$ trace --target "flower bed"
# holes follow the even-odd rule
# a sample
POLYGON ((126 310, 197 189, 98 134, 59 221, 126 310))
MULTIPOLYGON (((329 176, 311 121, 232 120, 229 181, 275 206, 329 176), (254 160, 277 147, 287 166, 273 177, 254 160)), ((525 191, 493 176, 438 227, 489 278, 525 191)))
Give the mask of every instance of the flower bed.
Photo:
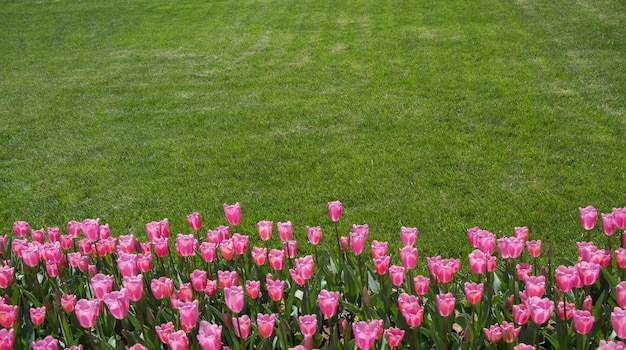
POLYGON ((249 247, 249 236, 237 233, 241 215, 239 204, 223 206, 227 225, 203 232, 200 214, 192 213, 187 218, 193 233, 171 236, 167 219, 146 224, 147 240, 143 243, 131 234, 111 238, 110 229, 97 218, 68 223, 66 233, 57 228, 31 230, 27 222, 14 222, 14 234, 0 237, 0 251, 3 261, 0 271, 0 349, 36 349, 250 349, 374 349, 397 348, 425 349, 540 348, 552 349, 625 348, 620 339, 626 338, 626 252, 622 247, 612 251, 610 236, 626 229, 626 209, 617 209, 601 216, 601 231, 607 236, 607 249, 599 249, 591 240, 598 214, 593 207, 579 208, 582 226, 588 233, 588 242, 578 242, 579 259, 574 264, 542 252, 541 240, 528 240, 528 228, 515 227, 513 236, 501 238, 477 227, 467 230, 468 243, 475 249, 467 258, 427 257, 429 275, 414 275, 418 259, 417 228, 400 228, 400 239, 404 246, 397 252, 402 265, 392 265, 387 242, 372 241, 367 252, 368 225, 354 225, 348 237, 340 237, 337 224, 342 214, 341 202, 328 202, 331 233, 332 249, 317 249, 322 237, 321 227, 307 227, 308 243, 294 241, 291 223, 258 222, 259 246, 249 247), (298 244, 312 244, 314 254, 303 256, 297 254, 298 244), (271 247, 269 242, 276 229, 283 246, 271 247), (460 265, 467 263, 471 272, 466 277, 459 272, 460 265), (547 266, 536 263, 541 253, 547 257, 547 266))

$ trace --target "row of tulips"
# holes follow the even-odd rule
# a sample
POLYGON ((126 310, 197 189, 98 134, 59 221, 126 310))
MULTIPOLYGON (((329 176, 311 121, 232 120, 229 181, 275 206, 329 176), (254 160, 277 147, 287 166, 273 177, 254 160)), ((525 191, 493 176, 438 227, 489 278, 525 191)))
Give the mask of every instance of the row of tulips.
POLYGON ((601 215, 601 231, 608 237, 605 250, 591 242, 599 216, 594 207, 579 208, 582 229, 587 231, 587 241, 577 243, 579 257, 575 263, 560 259, 557 266, 549 249, 544 254, 541 239, 530 240, 527 227, 516 227, 510 237, 501 237, 477 227, 467 230, 467 240, 474 250, 464 259, 427 256, 428 275, 418 275, 417 229, 401 227, 397 266, 393 264, 388 242, 370 241, 367 254, 369 225, 352 225, 350 234, 341 235, 339 224, 344 206, 339 202, 327 203, 330 222, 324 230, 334 231, 336 243, 326 244, 317 252, 322 239, 322 226, 307 227, 307 240, 314 255, 300 255, 290 221, 276 224, 280 243, 271 240, 275 226, 271 221, 260 221, 255 229, 259 237, 242 234, 240 205, 223 205, 227 225, 203 231, 200 213, 188 215, 190 233, 171 237, 168 219, 147 223, 145 242, 131 234, 112 237, 110 227, 96 219, 69 222, 65 233, 60 228, 33 229, 24 221, 14 222, 13 234, 0 237, 0 349, 205 349, 318 349, 428 349, 540 349, 621 349, 626 335, 626 253, 623 232, 616 251, 611 248, 611 236, 626 229, 626 207, 601 215), (460 272, 466 261, 472 273, 465 275, 460 272))

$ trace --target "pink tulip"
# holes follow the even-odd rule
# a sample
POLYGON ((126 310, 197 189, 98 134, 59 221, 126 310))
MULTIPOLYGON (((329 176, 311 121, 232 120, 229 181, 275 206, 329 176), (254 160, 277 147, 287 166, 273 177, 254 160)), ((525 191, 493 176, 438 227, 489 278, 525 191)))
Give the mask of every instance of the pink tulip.
POLYGON ((195 291, 200 291, 204 290, 206 284, 207 278, 207 272, 203 270, 201 270, 195 269, 190 275, 190 280, 193 287, 195 291))
POLYGON ((269 264, 272 269, 277 271, 281 270, 284 266, 285 261, 284 256, 285 254, 283 250, 272 249, 269 254, 268 256, 269 264))
POLYGON ((131 254, 121 253, 117 260, 118 268, 122 277, 129 276, 134 276, 138 274, 137 261, 136 263, 137 255, 135 254, 131 254))
POLYGON ((11 283, 13 279, 14 273, 14 267, 10 267, 6 265, 2 265, 4 266, 0 266, 0 288, 7 289, 11 283))
POLYGON ((25 221, 15 221, 13 225, 13 229, 16 236, 21 237, 26 237, 28 233, 29 227, 29 223, 25 221))
POLYGON ((222 241, 219 246, 220 250, 220 252, 223 258, 228 261, 232 260, 234 257, 235 252, 233 243, 232 239, 228 239, 222 241))
POLYGON ((73 236, 69 235, 61 235, 60 238, 61 247, 65 250, 69 250, 73 245, 73 236))
POLYGON ((487 270, 487 256, 489 256, 478 249, 476 249, 471 253, 469 255, 469 262, 470 268, 474 274, 484 274, 487 270))
POLYGON ((107 224, 99 226, 99 231, 98 229, 99 235, 99 239, 106 239, 110 237, 111 236, 109 224, 107 222, 107 224))
POLYGON ((282 299, 284 291, 285 286, 285 282, 280 280, 270 280, 266 281, 266 288, 269 296, 271 300, 276 301, 278 301, 282 299))
POLYGON ((529 297, 534 297, 532 296, 541 297, 545 294, 545 276, 529 276, 524 279, 525 283, 526 291, 529 297))
POLYGON ((61 305, 64 311, 68 313, 73 312, 77 299, 78 298, 74 295, 63 294, 61 298, 61 305))
POLYGON ((239 285, 239 280, 238 275, 236 271, 220 271, 222 270, 218 271, 218 280, 220 288, 224 289, 230 287, 239 285))
POLYGON ((121 320, 125 318, 128 312, 129 308, 129 299, 124 289, 120 291, 114 291, 109 293, 104 296, 104 302, 109 310, 112 316, 117 319, 121 320))
POLYGON ((184 235, 179 233, 176 238, 175 247, 176 252, 179 256, 184 257, 191 256, 195 255, 195 249, 197 249, 198 243, 197 238, 196 240, 192 234, 184 235))
POLYGON ((102 300, 104 297, 104 295, 111 292, 114 279, 113 275, 106 275, 98 273, 90 280, 93 292, 96 298, 102 300))
POLYGON ((224 210, 225 216, 230 225, 237 226, 240 222, 242 214, 239 202, 238 202, 233 205, 231 205, 223 204, 223 208, 224 210))
POLYGON ((501 340, 502 336, 502 330, 500 326, 496 324, 497 325, 493 325, 488 329, 483 327, 483 331, 487 339, 490 343, 497 343, 501 340))
POLYGON ((615 261, 619 268, 624 269, 626 268, 626 249, 619 247, 615 252, 615 261))
POLYGON ((530 241, 526 241, 526 247, 529 254, 531 257, 536 258, 540 256, 542 249, 542 241, 540 240, 534 240, 530 241))
POLYGON ((307 237, 309 241, 312 245, 317 245, 320 243, 322 236, 322 231, 320 226, 314 227, 310 227, 306 226, 307 232, 307 237))
POLYGON ((342 236, 340 238, 340 245, 342 250, 344 251, 348 251, 349 247, 349 241, 348 237, 342 236))
POLYGON ((231 287, 224 288, 224 300, 228 308, 234 313, 240 313, 244 306, 244 292, 242 286, 233 286, 231 287))
POLYGON ((30 318, 31 322, 35 325, 40 325, 44 322, 46 313, 46 308, 47 307, 44 306, 37 308, 30 308, 29 313, 30 311, 30 318))
POLYGON ((284 242, 288 241, 292 239, 293 232, 292 229, 292 225, 291 221, 289 221, 284 223, 282 222, 278 222, 277 225, 278 232, 280 239, 284 242))
MULTIPOLYGON (((149 350, 146 347, 141 344, 138 343, 130 347, 129 348, 128 350, 149 350)), ((80 344, 81 348, 77 349, 71 349, 71 348, 68 350, 82 350, 82 344, 81 346, 80 344)))
POLYGON ((135 276, 123 277, 123 285, 127 295, 129 299, 136 302, 142 298, 144 289, 143 288, 143 278, 141 274, 135 276))
POLYGON ((14 331, 12 328, 8 330, 3 328, 4 329, 0 329, 0 350, 9 350, 13 349, 14 341, 14 331))
POLYGON ((534 346, 523 343, 520 343, 514 347, 513 350, 536 350, 536 347, 534 346))
POLYGON ((595 263, 585 262, 587 261, 581 261, 575 265, 579 275, 580 281, 583 285, 587 286, 595 284, 599 277, 600 271, 600 265, 595 263))
POLYGON ((169 346, 170 350, 187 350, 188 346, 189 346, 189 342, 188 338, 186 334, 183 330, 180 330, 175 332, 171 333, 167 336, 167 343, 169 346))
POLYGON ((194 300, 190 302, 183 302, 178 304, 179 317, 181 328, 185 333, 189 333, 194 329, 197 323, 198 319, 198 311, 199 305, 198 300, 194 300))
POLYGON ((260 239, 264 241, 266 241, 270 239, 272 235, 273 226, 273 222, 264 220, 257 223, 257 230, 259 234, 260 239))
POLYGON ((98 240, 99 236, 100 219, 96 219, 84 219, 81 225, 81 229, 85 237, 92 241, 94 241, 98 240))
POLYGON ((415 296, 411 296, 406 293, 402 293, 398 298, 398 308, 405 319, 409 327, 417 327, 421 325, 423 318, 424 311, 424 307, 419 305, 419 299, 415 296))
POLYGON ((400 232, 400 237, 402 242, 404 246, 413 246, 415 243, 417 239, 418 233, 418 229, 416 228, 409 228, 402 226, 400 232))
POLYGON ((614 222, 616 227, 621 230, 626 229, 626 208, 613 208, 612 214, 613 216, 614 222))
POLYGON ((597 210, 592 206, 588 206, 584 208, 579 208, 579 214, 582 228, 586 230, 592 230, 595 226, 597 219, 597 210))
POLYGON ((373 259, 373 264, 378 275, 384 275, 387 273, 391 259, 389 256, 378 256, 373 259))
POLYGON ((387 253, 388 246, 388 242, 380 242, 376 240, 373 240, 371 244, 371 254, 373 259, 374 259, 381 256, 385 256, 387 253))
POLYGON ((168 342, 168 335, 173 333, 175 332, 175 328, 172 321, 164 324, 162 324, 159 326, 155 326, 155 332, 162 343, 167 344, 168 342))
POLYGON ((376 339, 378 329, 378 325, 376 322, 372 321, 368 323, 364 321, 360 321, 352 324, 353 333, 355 338, 356 344, 359 349, 366 350, 370 349, 373 345, 376 339))
POLYGON ((204 291, 206 295, 211 297, 212 296, 216 295, 217 291, 217 281, 215 280, 208 280, 207 279, 206 284, 204 291))
POLYGON ((517 258, 522 253, 524 246, 524 240, 516 237, 508 237, 506 238, 502 238, 497 240, 498 250, 500 254, 503 259, 517 258))
POLYGON ((171 296, 173 292, 173 281, 164 276, 157 279, 152 279, 150 287, 154 297, 158 300, 171 296))
POLYGON ((527 324, 526 323, 530 317, 530 313, 527 307, 523 304, 518 304, 520 305, 513 305, 512 310, 514 322, 519 325, 527 324))
POLYGON ((206 242, 202 242, 200 246, 200 249, 201 255, 204 261, 209 263, 214 261, 213 260, 215 259, 216 251, 216 244, 214 243, 206 242))
POLYGON ((46 231, 47 233, 49 243, 50 242, 55 242, 59 240, 60 236, 60 229, 57 227, 48 227, 46 231))
POLYGON ((317 332, 318 323, 317 322, 317 317, 316 313, 311 315, 304 315, 299 317, 298 320, 300 331, 305 339, 305 344, 307 338, 313 337, 317 332))
POLYGON ((530 313, 530 317, 533 322, 538 325, 542 325, 543 323, 547 322, 554 308, 554 302, 548 298, 530 297, 528 303, 528 308, 530 313))
POLYGON ((163 237, 161 238, 155 238, 153 242, 154 246, 155 253, 159 258, 163 258, 164 257, 168 254, 169 250, 169 245, 168 238, 163 237))
POLYGON ((417 262, 418 256, 418 252, 417 248, 410 246, 406 246, 404 247, 399 249, 400 257, 402 264, 405 268, 406 269, 411 269, 415 268, 417 262))
POLYGON ((500 326, 502 333, 502 339, 506 343, 510 343, 514 342, 517 338, 521 330, 521 327, 515 328, 513 323, 510 323, 506 321, 503 321, 500 326))
POLYGON ((324 289, 319 292, 318 297, 318 302, 320 309, 321 313, 327 318, 331 318, 333 316, 337 313, 337 306, 340 294, 339 292, 331 292, 324 289))
POLYGON ((419 295, 424 295, 428 293, 428 291, 430 283, 430 279, 424 276, 420 275, 414 277, 413 282, 415 293, 419 295))
POLYGON ((68 234, 72 236, 74 238, 78 237, 80 233, 82 225, 82 223, 72 220, 73 221, 69 221, 67 225, 68 234))
POLYGON ((152 242, 157 238, 162 238, 162 236, 159 222, 155 221, 151 221, 153 222, 148 223, 145 225, 146 231, 148 238, 149 241, 152 242))
POLYGON ((244 339, 248 337, 251 331, 251 321, 248 315, 244 315, 238 318, 233 317, 231 321, 232 321, 233 328, 236 336, 240 338, 244 339))
POLYGON ((221 343, 221 337, 222 327, 215 324, 211 324, 203 319, 200 323, 199 329, 197 337, 198 342, 203 350, 219 350, 222 348, 221 343))
POLYGON ((564 304, 563 301, 560 301, 557 306, 557 313, 558 317, 562 320, 568 320, 572 318, 573 316, 573 312, 575 309, 575 304, 571 303, 568 303, 564 304))
POLYGON ((133 254, 135 250, 136 240, 133 234, 128 234, 130 235, 122 235, 118 237, 118 253, 120 253, 133 254))
POLYGON ((515 227, 514 230, 514 237, 523 240, 524 244, 527 242, 529 231, 528 227, 524 226, 525 227, 515 227))
POLYGON ((401 266, 393 265, 389 268, 389 276, 391 281, 394 286, 398 287, 402 285, 404 281, 405 273, 405 268, 401 266))
POLYGON ((496 235, 486 230, 481 230, 477 233, 478 249, 490 256, 495 251, 495 247, 497 239, 496 240, 496 235))
POLYGON ((142 273, 150 272, 152 265, 152 254, 149 252, 147 252, 142 254, 138 254, 137 257, 136 261, 139 272, 144 272, 142 273))
POLYGON ((248 280, 245 282, 246 290, 246 294, 252 299, 257 299, 260 293, 260 281, 254 281, 248 280))
POLYGON ((18 310, 18 306, 14 306, 9 304, 4 303, 0 303, 0 325, 5 328, 11 328, 15 324, 18 310))
POLYGON ((621 308, 626 308, 626 281, 622 281, 615 287, 616 299, 617 305, 621 308))
POLYGON ((339 201, 334 201, 332 202, 328 202, 327 205, 328 212, 330 220, 334 222, 338 222, 341 216, 342 212, 342 203, 339 201))
POLYGON ((388 328, 385 333, 385 338, 387 342, 390 347, 399 347, 402 342, 403 338, 405 334, 405 331, 399 328, 397 328, 391 327, 393 328, 388 328))
POLYGON ((259 313, 257 316, 257 325, 259 333, 263 338, 267 338, 273 334, 274 329, 274 325, 276 317, 275 314, 268 315, 259 313))
POLYGON ((58 340, 51 336, 46 336, 44 339, 36 341, 31 344, 31 350, 58 350, 58 340))
POLYGON ((605 213, 601 214, 602 224, 602 228, 605 235, 610 236, 614 233, 616 227, 615 222, 613 216, 613 214, 603 214, 605 213))
POLYGON ((516 265, 516 274, 519 280, 524 281, 526 277, 530 276, 532 272, 533 267, 529 264, 523 262, 516 265))
POLYGON ((31 267, 34 267, 38 265, 40 261, 40 254, 39 247, 33 243, 29 243, 24 246, 22 246, 21 250, 21 254, 24 264, 25 264, 31 267))
POLYGON ((194 212, 188 215, 187 216, 187 220, 192 230, 196 231, 200 229, 202 222, 200 214, 198 212, 194 212))
POLYGON ((286 242, 283 242, 283 250, 287 258, 292 259, 296 257, 297 253, 297 241, 293 240, 290 240, 286 242))
POLYGON ((85 328, 89 328, 93 327, 96 321, 98 315, 100 314, 101 306, 100 300, 96 299, 81 299, 76 302, 74 309, 75 314, 80 325, 85 328))
POLYGON ((446 317, 450 315, 454 309, 456 300, 452 293, 448 293, 444 294, 438 294, 436 297, 437 310, 441 316, 446 317))
POLYGON ((256 265, 260 266, 265 264, 267 257, 267 248, 265 248, 253 247, 251 255, 253 260, 256 265))
POLYGON ((241 235, 237 233, 233 234, 232 238, 234 253, 239 255, 243 254, 247 251, 248 245, 249 237, 245 235, 241 235))
POLYGON ((474 283, 465 282, 464 286, 465 288, 465 295, 467 300, 470 304, 474 305, 480 302, 481 301, 483 292, 484 286, 482 283, 478 284, 474 283))
POLYGON ((558 287, 561 292, 569 292, 579 283, 580 279, 578 271, 575 267, 567 267, 562 265, 556 268, 558 269, 555 272, 555 279, 558 287))
POLYGON ((350 247, 355 255, 361 255, 364 250, 366 235, 365 235, 361 233, 357 233, 351 232, 350 235, 350 247))
POLYGON ((441 259, 441 257, 437 257, 433 258, 427 258, 429 266, 429 270, 434 274, 436 278, 438 283, 446 283, 452 281, 455 273, 459 270, 460 266, 460 261, 457 259, 441 259))
POLYGON ((575 310, 573 313, 573 327, 574 331, 580 334, 586 334, 590 332, 594 324, 595 319, 588 310, 575 310))
POLYGON ((607 340, 609 341, 601 340, 600 341, 599 346, 596 350, 622 350, 626 349, 626 344, 622 343, 624 342, 615 341, 607 340))
POLYGON ((311 255, 308 255, 301 258, 295 259, 294 264, 296 266, 296 270, 298 270, 300 275, 306 280, 310 279, 313 276, 314 272, 314 261, 311 255))

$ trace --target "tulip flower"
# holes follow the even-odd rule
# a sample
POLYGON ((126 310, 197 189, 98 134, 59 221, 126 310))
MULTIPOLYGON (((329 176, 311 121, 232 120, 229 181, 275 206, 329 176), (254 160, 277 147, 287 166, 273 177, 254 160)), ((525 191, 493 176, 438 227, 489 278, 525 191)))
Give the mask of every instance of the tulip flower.
POLYGON ((376 271, 378 275, 384 275, 388 272, 389 266, 391 259, 389 256, 378 256, 373 259, 373 264, 376 271))
POLYGON ((622 350, 626 349, 626 345, 622 342, 617 341, 617 342, 609 340, 608 341, 602 340, 600 340, 599 346, 596 350, 622 350))
POLYGON ((183 330, 180 330, 175 332, 171 333, 167 336, 167 343, 169 346, 170 350, 187 350, 188 346, 189 346, 189 342, 188 338, 186 334, 183 330))
POLYGON ((613 208, 612 213, 614 221, 616 227, 621 230, 626 229, 626 207, 624 208, 613 208))
POLYGON ((114 318, 121 320, 125 318, 128 312, 129 308, 129 299, 124 289, 120 291, 114 291, 109 293, 104 296, 104 302, 109 310, 109 311, 114 318))
POLYGON ((417 327, 421 325, 423 318, 424 311, 424 307, 419 305, 419 299, 415 296, 411 296, 406 293, 402 293, 398 298, 398 307, 401 313, 405 319, 409 327, 417 327))
POLYGON ((252 253, 251 251, 252 258, 255 264, 259 266, 264 265, 267 259, 267 248, 252 247, 252 253))
POLYGON ((565 304, 561 301, 560 301, 557 306, 557 313, 558 317, 562 320, 568 320, 572 318, 573 316, 573 312, 575 309, 575 304, 569 302, 565 304))
POLYGON ((308 349, 312 349, 312 338, 317 332, 317 328, 318 324, 317 321, 317 317, 316 313, 311 315, 304 315, 299 317, 298 320, 300 331, 304 338, 304 343, 308 345, 308 349))
POLYGON ((163 238, 155 238, 153 242, 155 254, 160 258, 164 257, 168 254, 169 250, 169 244, 168 240, 170 240, 166 237, 161 237, 163 238))
POLYGON ((57 227, 48 227, 46 230, 47 235, 49 243, 50 242, 55 242, 59 240, 60 236, 60 229, 57 227))
POLYGON ((150 287, 154 297, 158 300, 162 299, 162 298, 171 296, 173 292, 173 281, 165 276, 156 279, 152 279, 150 287))
POLYGON ((594 285, 598 279, 600 274, 600 266, 599 264, 583 261, 581 261, 575 265, 576 270, 577 269, 581 284, 587 286, 594 285))
POLYGON ((501 340, 502 336, 502 330, 500 326, 496 324, 497 325, 491 325, 489 329, 485 328, 483 328, 483 333, 484 331, 485 336, 490 343, 497 343, 501 340))
POLYGON ((506 321, 503 321, 500 326, 502 333, 502 339, 506 343, 510 343, 514 342, 517 338, 521 330, 521 327, 519 327, 515 328, 513 323, 510 323, 506 321))
POLYGON ((496 235, 488 231, 484 230, 480 230, 477 234, 478 248, 487 255, 491 255, 495 251, 495 247, 497 239, 496 240, 496 235))
POLYGON ((273 249, 272 249, 269 254, 268 256, 269 264, 272 269, 277 271, 282 270, 283 267, 285 262, 284 257, 285 254, 283 250, 273 249))
POLYGON ((179 319, 181 328, 185 333, 189 333, 196 326, 198 319, 198 311, 199 305, 198 300, 194 300, 190 302, 183 302, 178 304, 179 315, 179 319))
POLYGON ((242 286, 233 286, 224 288, 224 300, 228 308, 235 314, 240 313, 244 306, 244 292, 242 286))
POLYGON ((450 315, 454 309, 456 300, 452 293, 447 293, 445 294, 438 294, 436 297, 436 303, 438 312, 441 316, 446 317, 450 315))
POLYGON ((74 238, 78 237, 81 231, 82 225, 82 223, 72 220, 73 221, 69 221, 67 225, 68 234, 72 236, 74 238))
POLYGON ((579 274, 576 268, 572 267, 566 267, 562 265, 556 268, 558 269, 555 272, 555 279, 559 290, 563 292, 569 292, 579 283, 580 279, 579 274))
POLYGON ((208 280, 207 279, 206 284, 204 291, 207 296, 214 296, 217 292, 217 281, 215 280, 208 280))
POLYGON ((408 228, 403 226, 400 230, 400 237, 402 242, 404 246, 414 246, 415 243, 417 239, 418 233, 418 229, 416 228, 408 228))
POLYGON ((331 292, 324 289, 319 292, 318 297, 318 302, 320 309, 321 313, 327 318, 331 318, 333 316, 337 313, 337 306, 340 294, 339 292, 331 292))
POLYGON ((284 291, 285 286, 285 282, 280 280, 269 280, 267 281, 266 282, 266 286, 268 294, 271 300, 276 301, 282 300, 284 291))
POLYGON ((251 299, 255 299, 259 297, 260 291, 260 281, 255 281, 247 280, 245 283, 246 289, 246 293, 251 299))
POLYGON ((529 277, 532 272, 532 267, 530 264, 526 263, 520 263, 516 265, 516 274, 519 280, 524 281, 526 277, 529 277))
POLYGON ((75 314, 80 325, 85 328, 89 328, 93 327, 96 321, 98 315, 100 314, 101 306, 100 300, 96 299, 81 299, 76 302, 74 309, 75 314))
POLYGON ((388 328, 385 332, 385 338, 387 342, 387 344, 391 347, 399 347, 402 342, 403 338, 405 334, 405 331, 399 328, 391 327, 392 328, 388 328))
POLYGON ((371 254, 373 259, 374 259, 381 256, 385 256, 387 253, 388 246, 388 242, 380 242, 376 240, 373 240, 371 244, 371 254))
POLYGON ((197 239, 191 234, 187 235, 177 234, 175 245, 176 254, 182 257, 186 257, 195 255, 195 250, 197 249, 198 243, 197 239))
POLYGON ((524 226, 525 227, 515 227, 514 230, 514 237, 519 239, 523 240, 524 244, 527 242, 529 231, 528 227, 524 226))
POLYGON ((218 271, 218 280, 220 288, 224 289, 228 287, 237 286, 239 285, 239 281, 237 272, 235 271, 218 271))
POLYGON ((542 241, 540 240, 534 240, 530 241, 526 241, 526 247, 529 254, 531 257, 536 258, 540 256, 542 249, 542 241))
POLYGON ((187 216, 187 220, 192 230, 196 231, 200 229, 202 222, 200 214, 198 212, 194 212, 188 215, 187 216))
POLYGON ((525 244, 523 240, 519 238, 515 237, 509 237, 503 238, 497 240, 498 249, 499 253, 503 259, 517 258, 522 252, 525 244))
POLYGON ((63 250, 69 250, 73 245, 73 236, 68 234, 69 235, 62 235, 60 236, 60 240, 61 246, 63 250))
POLYGON ((415 268, 417 262, 418 256, 418 252, 417 248, 410 246, 406 246, 404 247, 399 249, 400 258, 403 266, 407 269, 411 269, 415 268))
POLYGON ((513 305, 512 310, 514 322, 519 325, 521 325, 526 324, 528 320, 530 317, 530 313, 527 307, 523 304, 518 304, 520 305, 513 305))
POLYGON ((592 230, 595 226, 597 219, 597 210, 592 206, 588 206, 584 208, 579 208, 579 214, 582 228, 586 230, 592 230))
POLYGON ((31 267, 34 267, 38 265, 40 261, 40 256, 39 247, 33 243, 29 243, 24 246, 22 246, 21 251, 21 256, 24 263, 25 264, 31 267))
POLYGON ((611 314, 611 322, 613 329, 618 337, 621 339, 626 339, 626 311, 616 306, 611 314))
POLYGON ((413 278, 413 283, 415 291, 416 294, 420 295, 424 295, 428 293, 428 289, 430 284, 430 279, 424 276, 420 275, 417 276, 413 278))
POLYGON ((224 213, 226 218, 230 225, 237 226, 240 222, 242 214, 239 202, 238 202, 233 205, 231 205, 223 204, 224 213))
POLYGON ((147 252, 142 254, 138 254, 136 260, 138 271, 143 273, 150 272, 152 265, 152 254, 149 252, 147 252))
POLYGON ((529 276, 524 279, 525 283, 526 291, 529 297, 535 296, 538 297, 542 297, 545 293, 545 276, 529 276))
POLYGON ((342 250, 344 251, 348 251, 349 247, 349 241, 348 237, 342 236, 340 238, 340 245, 342 250))
POLYGON ((291 221, 286 221, 288 222, 278 222, 277 225, 278 232, 280 239, 284 242, 291 240, 292 240, 293 231, 292 229, 292 225, 291 221))
POLYGON ((138 274, 137 261, 137 254, 131 254, 121 253, 117 259, 118 269, 122 277, 129 276, 134 276, 138 274))
POLYGON ((307 237, 309 242, 313 245, 317 245, 320 243, 322 236, 322 231, 320 226, 314 227, 310 227, 306 226, 307 232, 307 237))
POLYGON ((228 239, 222 241, 219 246, 221 255, 225 260, 230 261, 234 258, 235 251, 232 239, 228 239))
POLYGON ((8 330, 3 328, 1 329, 0 330, 0 350, 9 350, 13 349, 14 341, 14 329, 12 328, 8 330))
POLYGON ((197 269, 190 273, 190 280, 193 287, 195 291, 200 291, 204 290, 206 284, 207 276, 207 272, 203 270, 199 270, 197 269))
POLYGON ((297 253, 297 241, 293 240, 290 240, 286 242, 283 242, 283 250, 287 258, 292 259, 296 257, 297 253))
POLYGON ((35 341, 31 345, 31 350, 58 350, 58 340, 51 336, 46 336, 44 339, 35 341))
POLYGON ((389 276, 391 281, 394 286, 398 287, 402 285, 404 281, 405 273, 405 268, 401 266, 393 265, 389 268, 389 276))
POLYGON ((13 279, 14 273, 14 267, 10 267, 5 265, 4 266, 0 266, 0 288, 7 289, 11 283, 13 279))
POLYGON ((375 342, 378 329, 378 324, 372 321, 370 322, 361 321, 352 324, 352 328, 356 343, 357 347, 363 350, 367 350, 371 348, 375 342))
POLYGON ((199 343, 202 350, 221 350, 221 338, 222 326, 211 324, 203 319, 200 323, 199 330, 197 336, 198 343, 199 343))
MULTIPOLYGON (((138 343, 130 347, 129 348, 128 350, 149 350, 146 347, 141 344, 138 343)), ((70 348, 69 350, 82 350, 82 344, 80 349, 74 349, 70 348)))
POLYGON ((98 240, 99 236, 100 219, 96 219, 84 219, 80 227, 85 237, 89 239, 90 241, 94 241, 98 240))
POLYGON ((264 241, 268 241, 271 238, 272 234, 273 227, 273 223, 272 221, 268 221, 264 220, 266 221, 261 221, 257 223, 257 230, 259 234, 260 239, 264 241))
POLYGON ((573 313, 573 327, 574 331, 580 334, 584 335, 590 332, 593 326, 595 319, 588 310, 575 310, 573 313))
POLYGON ((268 315, 259 313, 257 316, 257 325, 259 333, 263 338, 267 338, 273 334, 276 315, 272 314, 268 315))
POLYGON ((538 325, 542 325, 543 323, 547 322, 554 308, 554 302, 548 298, 530 297, 528 303, 528 308, 530 313, 530 317, 533 322, 538 325))
POLYGON ((247 250, 248 246, 249 236, 243 235, 241 235, 237 233, 234 233, 232 237, 232 241, 233 245, 234 253, 239 255, 244 254, 247 250))
POLYGON ((29 313, 30 311, 30 318, 31 322, 35 325, 40 325, 44 322, 46 313, 46 308, 47 307, 44 306, 37 308, 30 308, 29 313))
POLYGON ((605 235, 609 236, 613 235, 614 232, 616 227, 615 222, 613 216, 613 214, 603 214, 605 213, 601 214, 602 228, 605 235))
POLYGON ((135 276, 123 277, 123 280, 122 280, 124 288, 129 299, 136 302, 142 298, 144 289, 143 288, 143 278, 141 274, 135 276))
POLYGON ((167 323, 155 326, 155 332, 157 335, 160 341, 164 344, 168 344, 168 335, 173 333, 175 332, 175 328, 172 321, 167 323))
POLYGON ((513 350, 536 350, 536 347, 534 346, 523 343, 520 343, 514 347, 513 350))
POLYGON ((244 339, 248 337, 251 331, 251 321, 248 315, 244 315, 236 319, 233 316, 232 320, 233 328, 237 337, 244 339))
POLYGON ((77 299, 78 298, 74 295, 63 294, 61 298, 61 305, 64 311, 68 313, 73 312, 77 299))
POLYGON ((106 275, 99 273, 90 279, 92 289, 96 298, 102 300, 105 294, 110 293, 112 289, 114 278, 112 275, 106 275))
POLYGON ((16 236, 21 237, 26 237, 28 233, 29 227, 29 223, 25 221, 15 221, 13 225, 13 229, 16 236))
POLYGON ((342 203, 339 201, 335 201, 333 202, 329 202, 327 203, 328 213, 331 221, 336 222, 338 222, 341 216, 342 212, 342 203))
POLYGON ((465 294, 466 298, 469 303, 473 305, 478 303, 481 301, 483 292, 484 285, 481 282, 480 284, 465 282, 464 286, 465 294))

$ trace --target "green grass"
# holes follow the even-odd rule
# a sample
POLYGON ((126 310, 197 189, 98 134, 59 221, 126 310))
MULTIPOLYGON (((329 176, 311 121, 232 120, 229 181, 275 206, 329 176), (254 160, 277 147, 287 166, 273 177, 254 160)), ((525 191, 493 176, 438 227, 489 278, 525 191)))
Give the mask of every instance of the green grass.
POLYGON ((15 220, 28 220, 33 227, 64 226, 68 220, 98 217, 110 224, 114 233, 143 232, 144 223, 169 217, 173 232, 188 232, 185 215, 199 210, 208 229, 225 223, 221 203, 242 202, 242 233, 253 234, 258 220, 293 221, 297 239, 305 240, 304 226, 321 225, 330 243, 332 230, 324 208, 327 201, 342 200, 345 209, 340 228, 345 235, 353 224, 369 223, 370 239, 389 240, 397 250, 399 226, 418 226, 420 255, 463 256, 469 252, 464 230, 477 225, 501 235, 512 235, 514 226, 529 226, 531 238, 557 244, 557 251, 575 252, 574 241, 583 239, 576 208, 592 204, 602 212, 626 205, 625 177, 626 161, 626 2, 611 0, 336 1, 218 0, 202 1, 1 1, 0 11, 0 233, 9 233, 15 220))

